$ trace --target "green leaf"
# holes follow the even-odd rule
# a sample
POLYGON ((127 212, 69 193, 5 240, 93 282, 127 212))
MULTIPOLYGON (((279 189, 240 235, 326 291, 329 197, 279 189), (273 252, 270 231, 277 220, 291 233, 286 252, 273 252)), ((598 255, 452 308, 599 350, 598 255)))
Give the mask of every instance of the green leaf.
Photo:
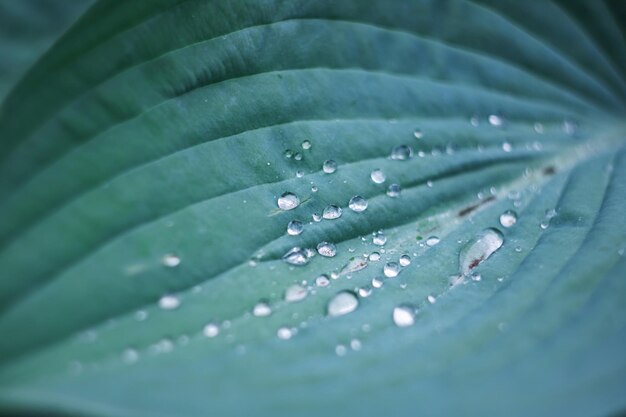
POLYGON ((609 415, 626 410, 626 257, 626 150, 626 50, 623 28, 624 8, 619 1, 388 1, 160 0, 137 2, 99 0, 32 68, 6 99, 0 113, 0 328, 0 413, 103 416, 318 415, 609 415), (316 248, 321 241, 335 244, 336 256, 304 258, 306 265, 290 265, 281 258, 293 248, 316 248), (276 202, 286 192, 297 195, 300 205, 283 211, 276 202), (340 218, 315 220, 330 204, 343 209, 340 218), (349 201, 357 194, 368 201, 366 211, 350 210, 349 201), (301 235, 287 235, 287 224, 294 219, 305 224, 301 235), (337 161, 334 174, 321 169, 325 160, 337 161), (405 155, 411 146, 412 157, 391 158, 393 148, 405 155), (381 184, 370 179, 376 169, 386 176, 381 184), (399 196, 388 196, 391 183, 401 186, 399 196))

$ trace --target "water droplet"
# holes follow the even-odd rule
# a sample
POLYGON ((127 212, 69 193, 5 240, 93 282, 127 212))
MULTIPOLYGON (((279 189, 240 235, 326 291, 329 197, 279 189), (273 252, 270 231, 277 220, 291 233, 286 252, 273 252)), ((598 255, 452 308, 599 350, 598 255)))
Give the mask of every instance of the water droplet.
POLYGON ((371 295, 372 289, 370 286, 365 286, 358 289, 358 294, 361 298, 365 298, 371 295))
POLYGON ((304 176, 304 172, 300 170, 296 172, 296 177, 298 178, 302 178, 304 176))
POLYGON ((330 283, 329 277, 325 275, 321 275, 317 277, 315 281, 317 286, 320 287, 325 287, 329 285, 330 283))
POLYGON ((379 261, 381 256, 379 252, 373 252, 368 256, 369 261, 379 261))
POLYGON ((426 239, 426 245, 430 247, 437 245, 440 241, 440 238, 436 236, 432 236, 426 239))
POLYGON ((277 335, 279 339, 286 340, 290 339, 293 335, 293 333, 292 329, 282 326, 284 327, 280 327, 277 331, 277 335))
POLYGON ((534 131, 539 134, 543 134, 544 132, 544 127, 542 123, 535 123, 533 129, 534 127, 534 131))
POLYGON ((318 191, 318 187, 314 185, 311 187, 311 191, 313 192, 317 192, 318 191))
POLYGON ((203 328, 203 332, 204 336, 211 338, 215 337, 219 334, 220 330, 219 326, 215 323, 207 323, 203 328))
POLYGON ((287 149, 286 151, 285 149, 284 156, 289 159, 293 157, 293 151, 291 149, 287 149))
POLYGON ((300 161, 304 158, 303 157, 301 153, 295 153, 293 157, 295 160, 300 161))
POLYGON ((577 124, 574 122, 570 120, 564 120, 562 126, 563 132, 570 136, 575 134, 577 129, 577 124))
POLYGON ((390 157, 393 160, 405 160, 409 159, 413 157, 413 151, 411 147, 407 145, 398 145, 392 149, 390 157))
POLYGON ((277 203, 278 207, 282 210, 291 210, 297 208, 300 203, 299 198, 294 194, 289 192, 285 192, 278 198, 277 203))
POLYGON ((511 210, 506 211, 500 215, 500 223, 502 226, 507 228, 513 226, 517 221, 517 216, 516 212, 511 210))
POLYGON ((374 277, 371 282, 373 288, 381 288, 383 285, 383 280, 379 277, 374 277))
POLYGON ((479 126, 480 122, 479 117, 475 115, 470 118, 470 122, 471 126, 475 127, 479 126))
POLYGON ((323 168, 323 172, 327 174, 331 174, 335 172, 337 169, 337 163, 333 160, 325 160, 322 167, 323 168))
POLYGON ((339 345, 337 345, 335 349, 335 354, 336 352, 337 356, 345 356, 345 355, 347 352, 347 350, 345 346, 341 344, 339 345))
POLYGON ((299 266, 307 264, 309 260, 309 258, 306 253, 302 248, 298 247, 294 247, 284 254, 282 258, 286 263, 293 265, 299 266))
POLYGON ((416 309, 415 307, 409 304, 403 304, 396 307, 393 310, 392 316, 394 324, 399 327, 407 327, 411 326, 415 323, 416 309))
POLYGON ((557 213, 558 212, 554 209, 548 209, 547 211, 546 209, 545 215, 546 219, 551 219, 555 217, 556 217, 557 213))
POLYGON ((320 242, 317 246, 317 251, 321 256, 328 257, 334 257, 336 254, 336 247, 333 243, 327 242, 323 241, 325 242, 320 242))
POLYGON ((428 295, 427 298, 428 303, 433 304, 437 303, 436 302, 436 300, 435 296, 431 295, 428 295))
POLYGON ((320 222, 322 220, 322 216, 321 215, 317 213, 313 213, 312 216, 313 221, 316 222, 320 222))
POLYGON ((416 129, 413 133, 414 138, 417 139, 421 139, 423 137, 423 133, 420 129, 416 129))
POLYGON ((368 201, 364 198, 360 196, 356 195, 350 199, 348 207, 353 211, 356 212, 362 212, 367 209, 368 205, 368 201))
POLYGON ((386 181, 386 177, 382 170, 378 169, 376 169, 371 172, 370 176, 372 181, 377 184, 380 184, 386 181))
POLYGON ((546 230, 549 226, 549 221, 545 220, 540 223, 540 227, 542 230, 546 230))
POLYGON ((387 240, 387 237, 381 232, 377 232, 373 235, 372 242, 372 243, 378 246, 382 246, 386 244, 387 240))
POLYGON ((462 276, 467 276, 471 270, 487 259, 502 246, 504 241, 502 233, 496 229, 489 228, 482 231, 463 247, 460 253, 459 258, 460 268, 462 276))
POLYGON ((272 312, 270 305, 265 301, 259 301, 253 308, 252 312, 255 317, 264 317, 269 316, 272 312))
POLYGON ((304 140, 301 145, 304 150, 308 150, 310 149, 312 145, 310 141, 308 140, 304 140))
POLYGON ((139 354, 136 349, 130 348, 128 348, 123 351, 122 356, 122 360, 126 363, 130 364, 131 363, 135 363, 139 358, 139 354))
POLYGON ((386 191, 387 196, 394 198, 399 197, 400 195, 401 190, 401 186, 398 184, 391 184, 388 188, 387 193, 386 191))
POLYGON ((507 153, 512 151, 512 145, 508 142, 503 142, 502 144, 502 148, 504 152, 508 152, 507 153))
POLYGON ((160 308, 164 310, 172 310, 178 308, 180 305, 180 301, 178 297, 174 295, 168 295, 170 294, 166 295, 165 295, 160 298, 158 303, 160 308))
POLYGON ((287 229, 287 233, 292 236, 295 236, 301 234, 303 230, 303 225, 300 221, 294 220, 293 220, 288 223, 287 229))
POLYGON ((361 350, 362 346, 362 343, 357 339, 352 339, 350 342, 350 346, 353 351, 357 351, 361 350))
POLYGON ((399 259, 399 264, 404 267, 410 265, 411 261, 411 260, 410 256, 405 254, 406 255, 402 255, 399 259))
POLYGON ((289 287, 285 290, 284 299, 288 303, 300 301, 307 297, 307 289, 301 286, 296 284, 289 287))
POLYGON ((329 302, 327 308, 327 314, 330 316, 340 316, 351 313, 358 307, 359 303, 357 296, 353 292, 349 291, 341 291, 334 296, 329 302))
POLYGON ((394 262, 387 262, 383 268, 383 272, 386 277, 389 278, 393 278, 397 276, 400 272, 400 267, 398 263, 394 262))
POLYGON ((333 205, 328 205, 323 211, 322 217, 325 219, 330 220, 336 219, 342 216, 342 210, 340 207, 333 205))
POLYGON ((181 258, 174 254, 167 254, 163 256, 162 260, 162 264, 167 267, 174 267, 178 266, 181 262, 181 258))
POLYGON ((148 317, 148 313, 144 310, 140 310, 135 313, 134 317, 136 321, 143 321, 147 319, 148 317))
POLYGON ((489 124, 495 127, 501 127, 504 123, 504 119, 497 115, 493 114, 488 117, 489 124))

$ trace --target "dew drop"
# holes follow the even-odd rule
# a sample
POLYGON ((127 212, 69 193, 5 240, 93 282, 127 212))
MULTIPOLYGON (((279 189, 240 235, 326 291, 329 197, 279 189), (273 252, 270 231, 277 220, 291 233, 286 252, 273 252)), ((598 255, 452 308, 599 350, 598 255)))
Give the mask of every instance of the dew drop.
POLYGON ((389 278, 393 278, 397 276, 400 272, 400 266, 398 263, 394 262, 387 262, 383 268, 383 272, 386 277, 389 278))
POLYGON ((122 356, 122 360, 126 363, 131 364, 129 363, 134 363, 139 359, 139 355, 138 351, 132 348, 128 348, 123 351, 122 356))
POLYGON ((299 266, 307 264, 309 260, 309 258, 306 253, 302 248, 298 247, 294 247, 284 254, 282 258, 286 263, 293 265, 299 266))
POLYGON ((164 266, 169 267, 174 267, 178 266, 181 262, 181 258, 174 254, 167 254, 163 256, 161 261, 164 266))
POLYGON ((540 223, 540 227, 542 230, 546 230, 549 226, 549 221, 547 220, 545 220, 540 223))
POLYGON ((337 355, 338 356, 345 356, 345 355, 347 352, 347 350, 345 346, 341 344, 335 347, 335 352, 337 355))
POLYGON ((325 219, 329 220, 333 220, 338 218, 341 217, 342 213, 342 209, 340 207, 333 205, 328 205, 323 211, 322 217, 325 219))
POLYGON ((277 203, 278 207, 282 210, 291 210, 297 208, 300 203, 299 198, 294 194, 289 192, 285 192, 278 198, 277 203))
POLYGON ((295 236, 301 234, 303 230, 303 225, 300 221, 294 220, 288 223, 287 229, 287 233, 292 236, 295 236))
POLYGON ((216 337, 219 334, 220 330, 219 326, 215 323, 207 323, 203 328, 203 335, 210 338, 216 337))
POLYGON ((315 282, 318 287, 327 287, 330 283, 330 281, 327 275, 321 275, 316 278, 315 282))
POLYGON ((484 230, 477 235, 469 242, 464 246, 460 252, 459 258, 460 268, 462 276, 467 276, 471 270, 487 259, 502 246, 504 241, 502 233, 496 229, 489 228, 484 230))
POLYGON ((407 160, 413 157, 413 151, 411 147, 407 145, 398 145, 392 149, 390 157, 393 160, 407 160))
POLYGON ((296 172, 296 177, 298 178, 302 178, 304 175, 304 171, 299 170, 299 171, 296 172))
POLYGON ((178 308, 180 305, 180 300, 177 296, 167 294, 169 295, 165 295, 160 298, 158 303, 160 308, 164 310, 172 310, 178 308))
POLYGON ((327 242, 323 241, 325 242, 320 242, 317 246, 317 251, 321 256, 328 257, 334 257, 336 254, 336 247, 333 243, 327 242))
POLYGON ((399 197, 400 195, 401 190, 401 186, 398 184, 391 184, 388 188, 387 193, 386 191, 387 196, 394 198, 399 197))
POLYGON ((533 127, 535 132, 539 134, 543 134, 544 132, 544 127, 542 123, 535 123, 533 127))
POLYGON ((516 212, 511 210, 508 210, 501 214, 499 219, 502 226, 507 228, 513 226, 517 221, 517 216, 516 212))
POLYGON ((293 152, 291 149, 287 149, 286 151, 285 149, 284 156, 289 159, 291 159, 292 158, 294 153, 293 152))
POLYGON ((365 286, 358 289, 358 293, 359 297, 363 298, 367 298, 372 292, 372 288, 369 286, 365 286))
POLYGON ((362 212, 366 210, 368 206, 368 201, 364 198, 358 195, 355 195, 350 199, 348 207, 353 211, 356 212, 362 212))
POLYGON ((435 304, 436 302, 436 297, 432 295, 428 295, 426 299, 427 299, 427 302, 431 304, 435 304))
POLYGON ((436 236, 432 236, 426 239, 426 245, 430 247, 437 245, 440 241, 440 238, 436 236))
POLYGON ((307 150, 311 149, 312 145, 310 141, 308 140, 304 140, 301 145, 302 149, 307 150))
POLYGON ((313 213, 312 216, 313 221, 316 222, 320 222, 322 219, 322 215, 321 215, 317 213, 313 213))
POLYGON ((373 288, 381 288, 383 285, 383 280, 379 277, 374 277, 371 282, 373 288))
POLYGON ((280 327, 277 331, 277 335, 279 339, 286 340, 290 339, 293 335, 293 333, 292 329, 282 326, 284 327, 280 327))
POLYGON ((393 311, 392 316, 394 324, 399 327, 407 327, 411 326, 415 323, 416 309, 413 305, 407 304, 403 304, 394 308, 393 311))
POLYGON ((497 115, 493 114, 488 117, 489 124, 495 127, 501 127, 504 123, 504 119, 497 115))
POLYGON ((387 237, 381 232, 377 232, 373 235, 372 242, 372 243, 378 246, 382 246, 386 244, 387 240, 387 237))
POLYGON ((307 289, 301 286, 296 284, 289 287, 285 290, 284 300, 289 303, 300 301, 307 297, 307 289))
POLYGON ((378 169, 371 171, 370 177, 373 182, 377 184, 380 184, 386 181, 386 177, 382 170, 378 169))
POLYGON ((403 267, 410 265, 411 261, 411 260, 410 256, 405 254, 406 255, 402 255, 399 259, 399 264, 403 267))
POLYGON ((337 169, 337 163, 333 160, 327 160, 323 162, 323 172, 327 174, 331 174, 335 172, 337 169))
POLYGON ((421 139, 423 137, 423 133, 420 129, 416 129, 413 133, 414 138, 417 139, 421 139))
POLYGON ((256 317, 264 317, 269 316, 272 312, 270 305, 265 301, 260 301, 253 307, 252 314, 256 317))
POLYGON ((512 151, 512 145, 508 142, 503 142, 502 144, 502 148, 504 152, 508 152, 507 153, 512 151))
POLYGON ((293 157, 295 160, 300 161, 304 158, 303 157, 301 153, 295 153, 293 157))
POLYGON ((350 346, 353 351, 357 351, 361 350, 362 346, 362 343, 357 339, 352 339, 350 342, 350 346))
POLYGON ((329 302, 327 306, 327 314, 330 316, 340 316, 348 314, 354 311, 358 307, 359 303, 358 299, 355 293, 351 291, 341 291, 334 296, 329 302))
POLYGON ((378 252, 373 252, 368 256, 369 261, 379 261, 381 257, 380 253, 378 252))

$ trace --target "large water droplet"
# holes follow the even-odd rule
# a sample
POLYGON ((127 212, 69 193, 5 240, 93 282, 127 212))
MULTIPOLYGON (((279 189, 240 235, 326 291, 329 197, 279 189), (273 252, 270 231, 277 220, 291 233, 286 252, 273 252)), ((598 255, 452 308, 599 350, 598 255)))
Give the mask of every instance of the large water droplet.
POLYGON ((336 247, 333 243, 327 242, 323 241, 325 242, 320 242, 317 246, 317 251, 321 256, 328 257, 334 257, 336 254, 336 247))
POLYGON ((167 294, 169 295, 165 295, 160 298, 158 303, 160 308, 166 310, 172 310, 178 308, 180 305, 180 300, 177 296, 167 294))
POLYGON ((364 198, 360 196, 356 195, 350 199, 348 207, 353 211, 356 212, 362 212, 367 209, 368 205, 368 201, 364 198))
POLYGON ((400 272, 400 266, 398 263, 394 262, 387 262, 383 268, 383 272, 386 277, 389 278, 393 278, 397 276, 400 272))
POLYGON ((500 215, 500 224, 504 227, 508 227, 506 228, 513 226, 517 221, 517 216, 516 212, 511 210, 506 211, 500 215))
POLYGON ((406 255, 402 255, 399 260, 399 264, 404 267, 405 267, 411 264, 411 260, 410 256, 405 254, 406 255))
POLYGON ((309 258, 306 253, 306 251, 299 247, 294 247, 284 254, 282 258, 286 263, 293 265, 299 266, 307 264, 309 260, 309 258))
POLYGON ((278 207, 282 210, 291 210, 297 208, 300 203, 299 198, 294 194, 289 192, 285 192, 278 198, 277 203, 278 207))
POLYGON ((386 176, 382 170, 378 169, 371 171, 370 177, 373 182, 377 184, 380 184, 386 181, 386 176))
POLYGON ((504 241, 502 233, 496 229, 490 228, 482 231, 463 247, 460 253, 459 258, 460 268, 462 276, 467 276, 471 270, 487 259, 502 246, 504 241))
POLYGON ((287 233, 292 236, 295 236, 301 234, 303 230, 303 225, 300 221, 294 220, 293 220, 288 223, 287 229, 287 233))
POLYGON ((359 303, 358 299, 355 293, 351 291, 341 291, 334 296, 329 302, 327 306, 327 314, 330 316, 340 316, 351 313, 358 307, 359 303))
POLYGON ((413 154, 413 151, 411 147, 407 145, 398 145, 392 149, 390 157, 393 160, 406 160, 412 158, 413 154))
POLYGON ((368 256, 369 261, 375 261, 373 262, 379 261, 381 256, 379 252, 373 252, 368 256))
POLYGON ((392 316, 394 324, 399 327, 406 327, 411 326, 415 323, 416 309, 414 306, 407 304, 403 304, 394 308, 392 316))
POLYGON ((323 211, 322 217, 325 219, 330 220, 336 219, 342 216, 342 210, 340 207, 333 205, 328 205, 323 211))
POLYGON ((381 232, 377 232, 373 235, 372 242, 372 243, 379 246, 384 246, 387 241, 387 237, 381 232))
POLYGON ((295 302, 303 300, 307 295, 307 289, 301 286, 296 284, 289 287, 285 290, 284 299, 287 302, 295 302))
POLYGON ((400 195, 401 190, 401 186, 398 184, 391 184, 388 188, 387 193, 386 191, 387 196, 394 198, 399 197, 400 195))
POLYGON ((333 160, 325 160, 322 167, 323 168, 323 172, 327 174, 331 174, 335 172, 337 169, 337 163, 333 160))
POLYGON ((373 288, 381 288, 383 285, 383 280, 379 277, 374 277, 371 282, 373 288))
POLYGON ((259 317, 264 317, 269 316, 272 312, 270 305, 265 301, 259 301, 253 308, 252 312, 254 316, 259 317))

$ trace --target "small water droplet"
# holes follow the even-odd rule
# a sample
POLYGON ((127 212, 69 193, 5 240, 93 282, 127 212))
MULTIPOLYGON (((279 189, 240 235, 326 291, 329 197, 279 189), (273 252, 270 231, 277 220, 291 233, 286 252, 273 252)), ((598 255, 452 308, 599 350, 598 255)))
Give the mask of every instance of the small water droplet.
POLYGON ((335 352, 337 355, 338 356, 345 356, 345 355, 347 352, 347 350, 345 346, 341 344, 335 347, 335 352))
POLYGON ((389 278, 393 278, 397 276, 400 272, 400 267, 398 263, 394 262, 387 262, 383 268, 383 272, 386 277, 389 278))
POLYGON ((284 326, 280 327, 277 331, 277 335, 279 339, 286 340, 290 339, 293 335, 293 331, 289 328, 284 326))
POLYGON ((502 144, 502 148, 504 152, 508 152, 507 153, 512 151, 512 145, 508 142, 503 142, 502 144))
POLYGON ((407 304, 403 304, 394 308, 393 311, 392 316, 394 324, 399 327, 407 327, 411 326, 415 323, 416 309, 413 305, 407 304))
POLYGON ((540 227, 542 230, 546 230, 549 226, 549 221, 545 220, 540 223, 540 227))
POLYGON ((539 134, 543 134, 544 132, 544 127, 542 123, 535 123, 533 127, 535 132, 539 134))
POLYGON ((271 308, 267 301, 261 301, 254 305, 252 312, 255 317, 264 317, 269 316, 272 312, 271 308))
POLYGON ((327 242, 323 241, 325 242, 320 242, 317 246, 317 251, 321 256, 328 257, 334 257, 336 254, 336 247, 333 243, 327 242))
POLYGON ((313 192, 317 192, 318 191, 318 187, 314 185, 311 187, 311 191, 313 192))
POLYGON ((289 159, 293 157, 293 151, 291 149, 287 149, 286 151, 285 149, 284 156, 289 159))
POLYGON ((178 266, 181 262, 181 258, 174 254, 167 254, 163 256, 162 260, 162 264, 167 267, 174 267, 178 266))
POLYGON ((353 351, 357 351, 361 350, 362 346, 362 343, 357 339, 352 339, 350 342, 350 346, 353 351))
POLYGON ((284 254, 282 258, 286 263, 293 265, 299 266, 307 264, 309 260, 309 258, 306 253, 302 248, 298 247, 294 247, 284 254))
POLYGON ((496 229, 489 228, 482 231, 463 247, 459 254, 460 271, 462 276, 467 276, 471 270, 487 259, 502 246, 504 241, 502 233, 496 229))
POLYGON ((304 140, 301 145, 304 150, 308 150, 310 149, 312 145, 310 141, 308 140, 304 140))
POLYGON ((407 160, 413 157, 413 151, 411 147, 407 145, 398 145, 392 149, 390 157, 393 160, 407 160))
POLYGON ((299 171, 296 172, 296 177, 298 178, 302 178, 304 175, 304 171, 299 170, 299 171))
POLYGON ((292 236, 295 236, 301 234, 303 230, 303 225, 300 221, 294 220, 293 220, 288 223, 287 229, 287 233, 292 236))
POLYGON ((546 209, 545 215, 546 219, 551 219, 555 217, 556 217, 557 213, 558 212, 554 209, 548 209, 547 211, 546 209))
POLYGON ((342 210, 340 207, 333 205, 328 205, 323 211, 322 217, 325 219, 330 220, 336 219, 342 216, 342 210))
POLYGON ((294 194, 289 192, 285 192, 278 198, 277 203, 278 207, 282 210, 291 210, 297 208, 300 203, 299 198, 294 194))
POLYGON ((300 153, 294 153, 293 158, 298 161, 301 161, 303 158, 302 154, 300 153))
POLYGON ((380 253, 378 252, 373 252, 368 256, 369 261, 379 261, 381 257, 380 253))
POLYGON ((563 120, 562 128, 564 133, 571 136, 575 134, 577 130, 577 124, 574 122, 570 120, 565 120, 564 122, 563 120))
POLYGON ((136 349, 130 348, 128 348, 123 351, 122 355, 122 359, 124 362, 129 364, 134 363, 139 359, 139 354, 136 349))
POLYGON ((381 288, 383 285, 383 280, 379 277, 374 277, 371 282, 373 288, 381 288))
POLYGON ((180 305, 180 300, 177 296, 167 294, 169 295, 165 295, 160 298, 158 303, 160 308, 164 310, 172 310, 178 308, 180 305))
POLYGON ((285 301, 290 303, 300 301, 307 297, 307 289, 301 286, 296 284, 289 287, 285 290, 284 299, 285 301))
POLYGON ((341 291, 334 296, 329 302, 327 306, 327 314, 330 316, 341 316, 352 312, 358 308, 359 302, 357 296, 351 291, 341 291))
POLYGON ((335 172, 337 169, 337 163, 333 160, 325 160, 322 167, 323 168, 323 172, 327 174, 331 174, 335 172))
POLYGON ((365 298, 372 294, 372 288, 369 286, 365 286, 360 288, 359 287, 358 294, 361 298, 365 298))
POLYGON ((504 124, 504 120, 501 116, 493 114, 491 115, 489 115, 488 120, 490 124, 491 125, 495 127, 500 127, 504 124))
POLYGON ((386 191, 387 196, 394 198, 399 197, 400 195, 401 190, 401 186, 398 184, 391 184, 388 188, 387 193, 386 191))
POLYGON ((315 281, 317 286, 320 287, 325 287, 329 285, 330 283, 330 281, 327 275, 321 275, 317 277, 315 281))
POLYGON ((402 255, 399 259, 399 264, 404 267, 410 265, 411 261, 411 260, 410 256, 405 254, 406 255, 402 255))
POLYGON ((373 235, 372 242, 372 243, 378 246, 382 246, 386 244, 387 240, 387 237, 381 232, 377 232, 373 235))
POLYGON ((517 221, 517 216, 516 212, 511 210, 508 210, 501 214, 499 219, 502 226, 507 228, 513 226, 517 221))
POLYGON ((321 215, 317 213, 313 213, 312 216, 313 221, 316 222, 320 222, 322 219, 322 215, 321 215))
POLYGON ((211 338, 215 337, 219 334, 220 330, 219 326, 215 323, 207 323, 203 328, 203 332, 204 336, 211 338))
POLYGON ((373 182, 377 184, 385 183, 386 177, 382 170, 378 169, 371 171, 370 177, 373 182))
POLYGON ((426 239, 426 245, 430 247, 437 245, 440 241, 440 238, 436 236, 432 236, 426 239))
POLYGON ((427 298, 428 303, 433 304, 437 303, 436 302, 436 297, 432 295, 428 295, 427 298))
POLYGON ((348 207, 353 211, 356 212, 362 212, 366 210, 368 206, 368 201, 364 198, 358 195, 355 195, 350 199, 348 207))
POLYGON ((416 129, 413 133, 414 138, 417 139, 421 139, 423 137, 423 133, 420 129, 416 129))

